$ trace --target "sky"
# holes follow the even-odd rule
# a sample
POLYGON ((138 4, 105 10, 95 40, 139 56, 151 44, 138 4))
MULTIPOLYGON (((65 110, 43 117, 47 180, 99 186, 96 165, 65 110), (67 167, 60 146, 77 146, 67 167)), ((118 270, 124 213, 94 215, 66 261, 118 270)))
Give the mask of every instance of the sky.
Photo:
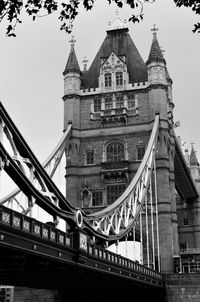
MULTIPOLYGON (((40 162, 43 162, 54 148, 62 135, 63 127, 63 102, 62 98, 64 89, 62 73, 66 63, 70 49, 70 42, 71 36, 60 30, 60 24, 56 13, 51 16, 37 19, 33 22, 30 17, 25 14, 22 15, 22 24, 17 25, 16 32, 17 38, 9 38, 5 36, 5 22, 0 24, 0 100, 40 162)), ((156 0, 154 4, 144 4, 144 20, 136 24, 128 22, 129 33, 144 60, 147 60, 152 40, 152 34, 151 30, 154 23, 159 30, 157 35, 160 46, 165 50, 164 55, 166 60, 169 73, 173 81, 174 121, 180 121, 180 125, 176 130, 177 136, 181 135, 185 147, 193 142, 198 158, 200 154, 199 120, 200 106, 199 92, 200 54, 200 34, 192 34, 193 24, 200 19, 188 8, 177 8, 172 0, 156 0)), ((109 22, 115 20, 117 5, 108 5, 107 0, 96 0, 93 10, 88 12, 81 8, 74 24, 73 34, 76 40, 75 49, 81 69, 83 69, 83 58, 88 57, 88 68, 93 60, 106 35, 109 22)), ((119 10, 119 16, 122 20, 130 18, 132 11, 127 6, 119 10)))

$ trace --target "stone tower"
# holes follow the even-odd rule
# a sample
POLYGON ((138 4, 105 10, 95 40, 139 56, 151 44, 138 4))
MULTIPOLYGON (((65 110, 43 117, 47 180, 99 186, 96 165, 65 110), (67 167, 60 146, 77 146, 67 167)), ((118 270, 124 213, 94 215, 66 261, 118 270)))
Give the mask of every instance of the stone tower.
POLYGON ((153 29, 153 39, 148 59, 145 63, 130 36, 127 26, 118 16, 107 31, 106 36, 89 69, 81 71, 76 56, 73 42, 64 73, 65 88, 64 103, 64 129, 71 122, 73 128, 72 137, 66 151, 67 162, 66 175, 66 196, 75 206, 79 206, 89 213, 102 209, 115 201, 129 184, 139 167, 147 146, 156 112, 160 114, 160 128, 158 142, 158 148, 156 157, 158 186, 159 216, 159 220, 161 248, 161 262, 163 271, 172 271, 172 255, 178 253, 177 224, 175 197, 174 168, 174 142, 173 119, 172 82, 167 69, 166 63, 158 42, 155 27, 153 29))

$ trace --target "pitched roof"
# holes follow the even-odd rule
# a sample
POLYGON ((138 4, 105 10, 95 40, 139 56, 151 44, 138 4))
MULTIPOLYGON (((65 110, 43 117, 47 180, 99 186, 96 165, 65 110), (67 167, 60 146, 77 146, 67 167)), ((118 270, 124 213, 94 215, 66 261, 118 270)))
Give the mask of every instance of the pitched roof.
POLYGON ((160 47, 158 42, 156 33, 154 33, 153 36, 152 44, 151 47, 148 59, 146 63, 148 64, 152 62, 162 62, 166 64, 166 62, 164 58, 160 47))
POLYGON ((74 47, 74 45, 72 45, 71 48, 70 52, 63 74, 64 75, 69 72, 76 72, 80 73, 81 72, 80 69, 78 61, 76 55, 74 47))
POLYGON ((194 150, 193 146, 192 145, 190 156, 190 166, 199 166, 199 163, 197 158, 196 153, 194 150))
POLYGON ((128 28, 119 28, 117 29, 112 29, 107 31, 107 35, 102 44, 88 71, 84 72, 82 76, 82 84, 84 88, 98 87, 98 80, 100 69, 101 58, 108 58, 112 51, 118 56, 126 55, 126 60, 127 68, 129 75, 129 81, 132 83, 143 82, 147 81, 147 67, 131 38, 128 32, 128 28))

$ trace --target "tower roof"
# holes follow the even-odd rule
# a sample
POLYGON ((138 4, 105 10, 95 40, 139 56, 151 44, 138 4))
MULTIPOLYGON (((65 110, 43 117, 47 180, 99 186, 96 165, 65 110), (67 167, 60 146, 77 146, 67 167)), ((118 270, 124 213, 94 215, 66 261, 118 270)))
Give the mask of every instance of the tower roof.
POLYGON ((79 73, 81 72, 80 69, 78 61, 76 55, 75 51, 74 46, 75 41, 73 37, 72 38, 70 42, 71 44, 71 49, 69 55, 63 74, 64 75, 69 72, 75 72, 79 73))
POLYGON ((155 24, 152 30, 153 32, 153 38, 151 47, 149 55, 147 62, 147 64, 151 63, 152 62, 162 62, 166 64, 166 62, 163 56, 163 54, 157 39, 157 36, 156 31, 158 30, 155 26, 155 24))
POLYGON ((199 163, 197 158, 196 153, 194 150, 193 145, 192 146, 190 156, 190 166, 199 166, 199 163))
POLYGON ((147 81, 147 70, 146 65, 137 49, 130 36, 128 32, 129 31, 127 27, 125 27, 125 23, 119 23, 119 20, 118 20, 112 24, 109 30, 107 30, 107 35, 102 44, 88 71, 83 73, 82 82, 84 88, 98 87, 98 79, 100 71, 101 59, 104 58, 108 58, 113 51, 117 56, 125 56, 126 60, 127 68, 129 75, 129 81, 132 83, 143 82, 147 81))

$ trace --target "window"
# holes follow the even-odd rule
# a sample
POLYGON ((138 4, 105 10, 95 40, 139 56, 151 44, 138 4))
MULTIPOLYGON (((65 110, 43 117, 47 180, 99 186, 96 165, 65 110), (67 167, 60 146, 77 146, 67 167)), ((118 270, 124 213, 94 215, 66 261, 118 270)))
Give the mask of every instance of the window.
POLYGON ((119 96, 118 98, 117 96, 116 103, 116 108, 123 108, 124 107, 124 103, 123 96, 119 96))
POLYGON ((184 226, 185 225, 189 225, 188 218, 184 218, 183 221, 184 226))
POLYGON ((112 82, 112 78, 111 73, 107 73, 104 75, 105 83, 105 87, 111 87, 112 82))
POLYGON ((144 156, 145 152, 145 148, 142 144, 141 146, 138 146, 137 149, 137 160, 142 160, 144 156))
POLYGON ((136 106, 136 101, 134 96, 129 96, 128 99, 128 108, 131 109, 135 108, 136 106))
POLYGON ((92 205, 94 206, 98 206, 102 205, 102 191, 96 191, 92 193, 92 205))
POLYGON ((106 152, 107 158, 107 162, 116 162, 124 160, 124 145, 122 143, 114 141, 115 142, 110 143, 107 147, 106 151, 108 152, 106 152))
POLYGON ((94 150, 87 150, 86 155, 86 163, 87 165, 91 165, 94 164, 94 150))
POLYGON ((107 110, 112 109, 113 105, 112 107, 112 97, 106 97, 105 100, 105 109, 107 110))
POLYGON ((121 72, 116 72, 116 85, 118 86, 123 85, 123 73, 121 72))
POLYGON ((107 188, 107 204, 109 205, 113 203, 124 191, 126 187, 126 185, 124 184, 121 184, 117 185, 108 185, 107 188))
POLYGON ((101 111, 101 99, 94 99, 94 112, 98 112, 101 111))

